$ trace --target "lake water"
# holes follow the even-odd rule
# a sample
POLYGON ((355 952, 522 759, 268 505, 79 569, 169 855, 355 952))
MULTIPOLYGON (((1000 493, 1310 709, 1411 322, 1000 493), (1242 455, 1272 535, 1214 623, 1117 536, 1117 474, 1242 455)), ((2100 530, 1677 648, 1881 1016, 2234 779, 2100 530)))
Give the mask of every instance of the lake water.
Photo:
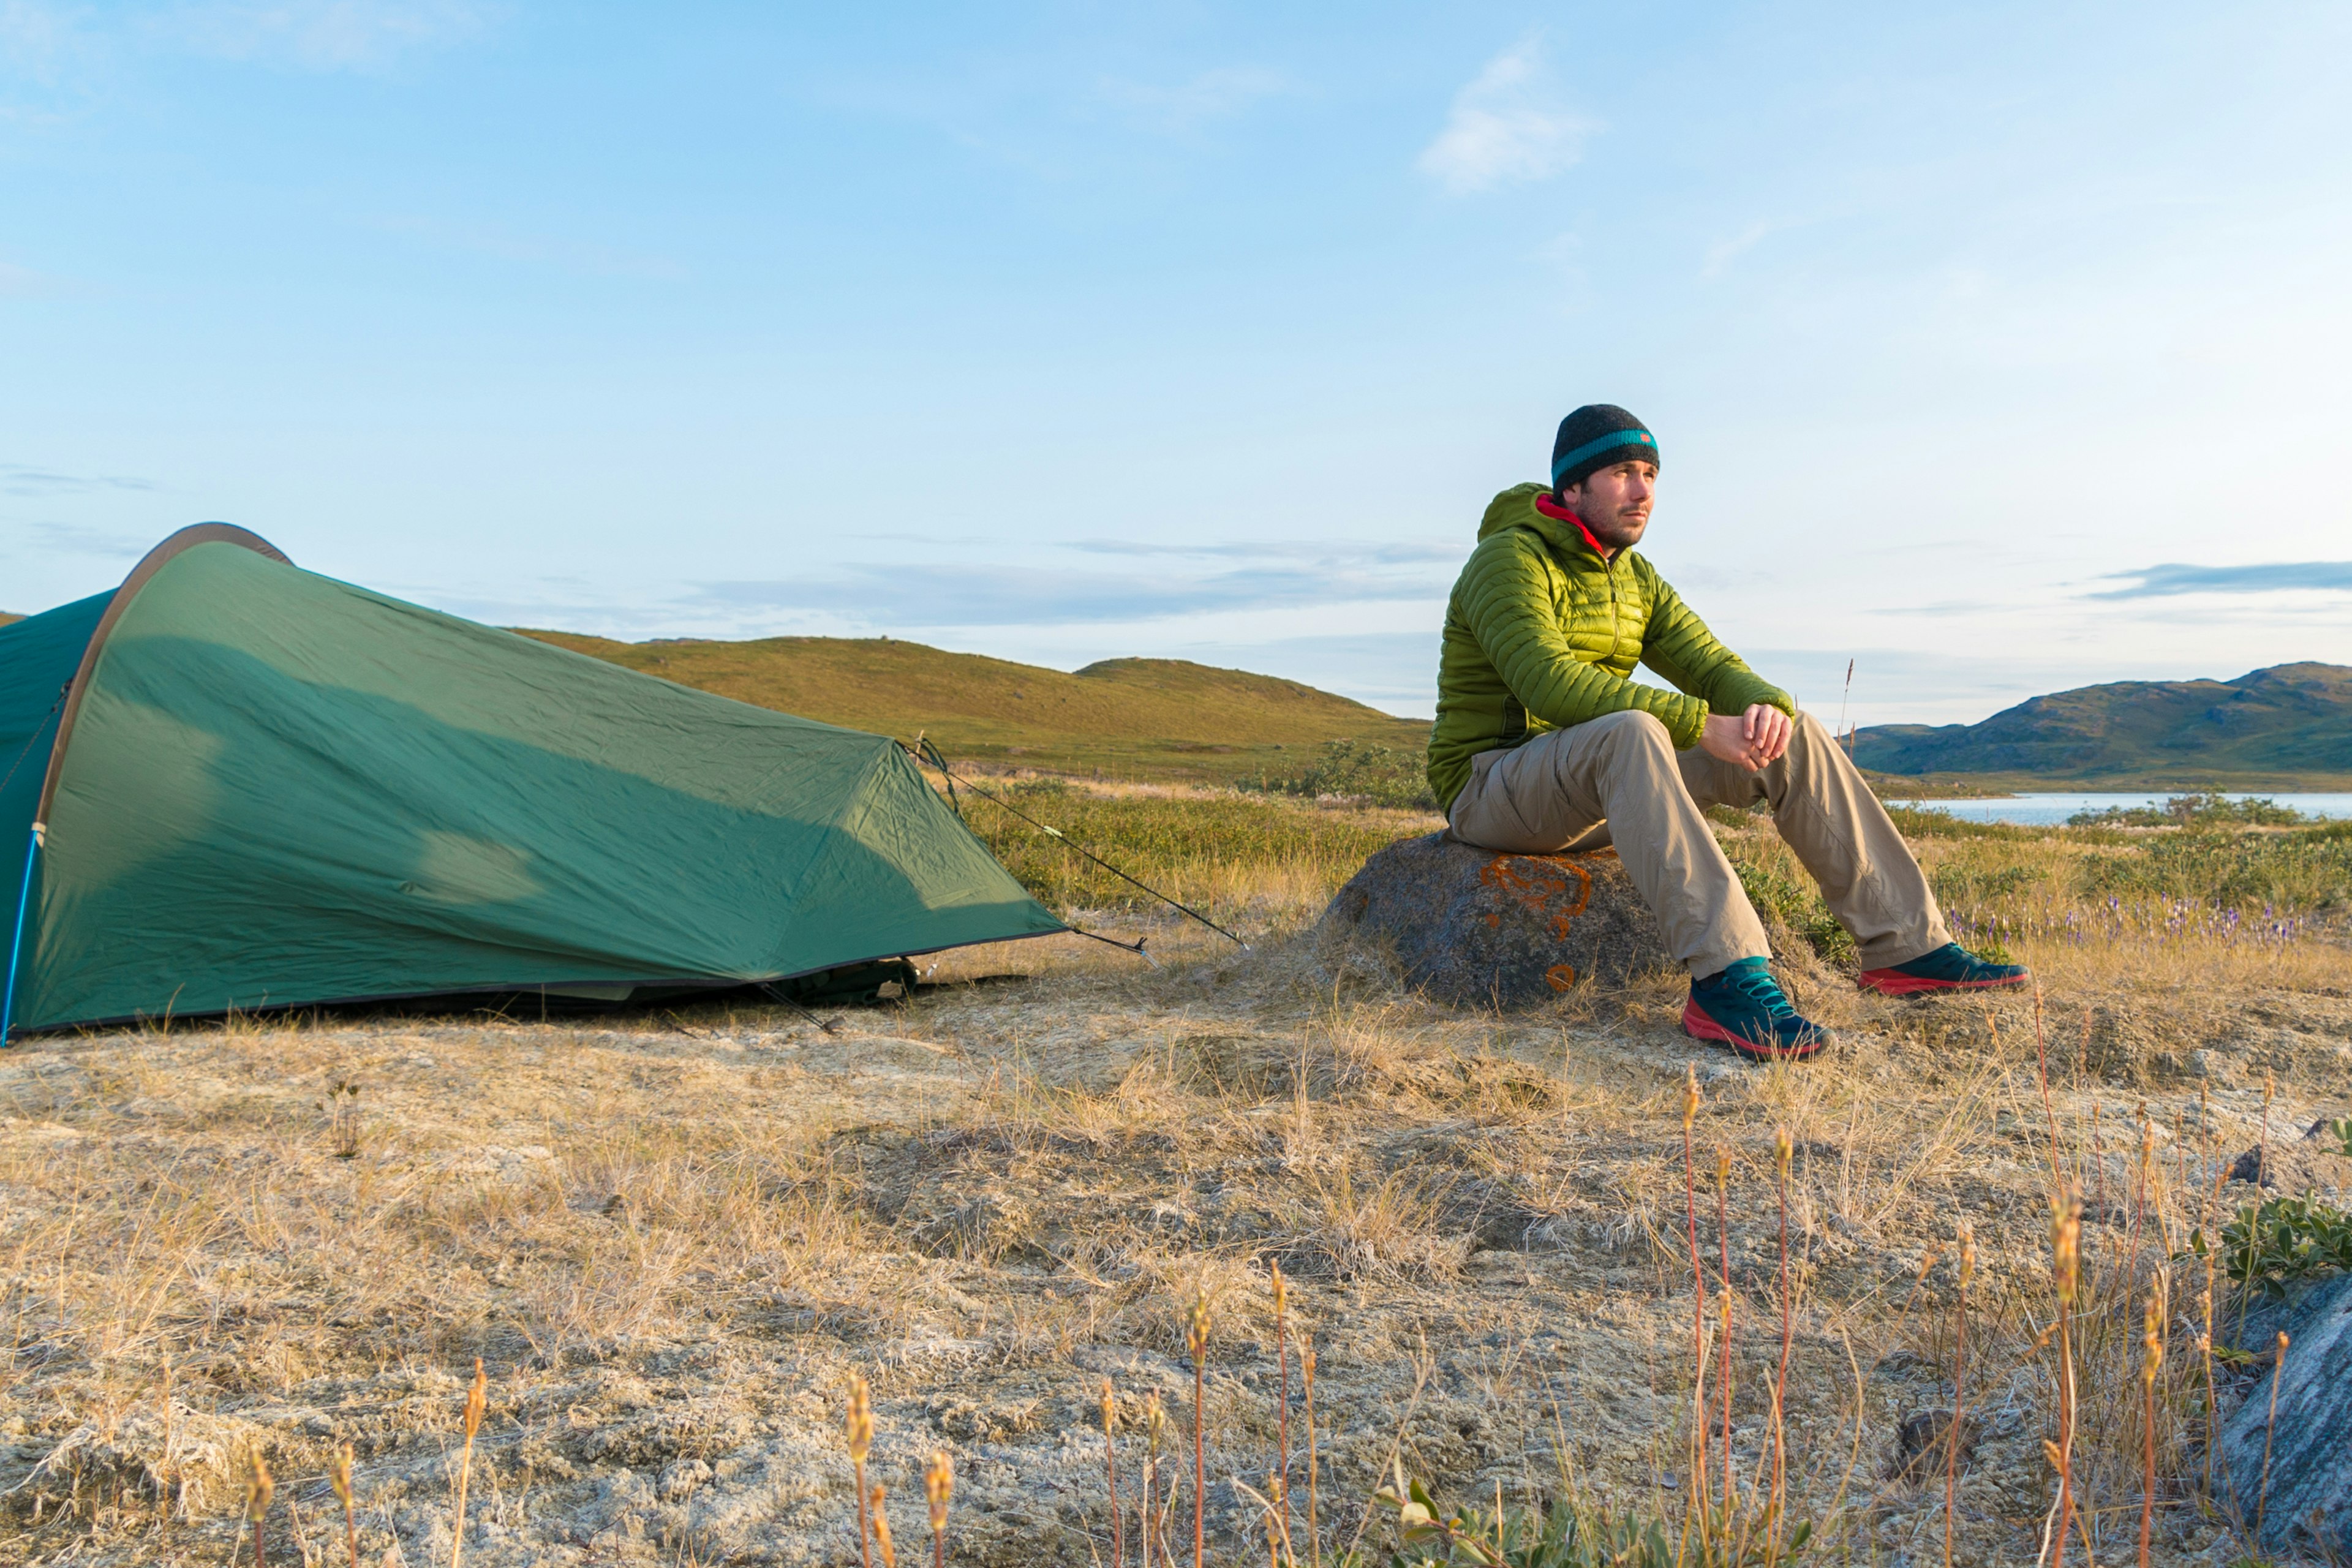
MULTIPOLYGON (((2032 793, 1995 799, 1894 801, 1888 803, 1948 813, 1966 820, 2028 825, 2063 825, 2075 813, 2117 807, 2158 806, 2181 791, 2149 793, 2032 793)), ((2228 793, 2230 800, 2267 799, 2314 818, 2352 818, 2352 793, 2228 793)))

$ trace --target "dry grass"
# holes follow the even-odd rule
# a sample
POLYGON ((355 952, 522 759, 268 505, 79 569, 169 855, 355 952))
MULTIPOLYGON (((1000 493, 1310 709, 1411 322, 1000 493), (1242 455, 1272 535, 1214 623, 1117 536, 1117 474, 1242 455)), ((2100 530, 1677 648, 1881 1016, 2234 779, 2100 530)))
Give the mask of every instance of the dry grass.
MULTIPOLYGON (((1165 1415, 1150 1492, 1171 1552, 1190 1534, 1192 1421, 1202 1419, 1210 1560, 1259 1561, 1286 1365, 1295 1464, 1307 1447, 1297 1362, 1277 1363, 1269 1266, 1288 1279, 1285 1333, 1313 1349, 1322 1555, 1352 1538, 1394 1464, 1460 1503, 1559 1494, 1679 1520, 1697 1407, 1722 1466, 1720 1376, 1695 1395, 1692 1230, 1709 1291, 1732 1285, 1733 1467, 1769 1486, 1780 1334, 1777 1131, 1790 1138, 1787 1507, 1858 1559, 1937 1559, 1946 1534, 1944 1456, 1905 1466, 1902 1432, 1952 1403, 1960 1226, 1973 1227, 1966 1402, 1977 1441, 1956 1472, 1955 1561, 2030 1561, 2054 1496, 2051 1169, 2084 1202, 2082 1294, 2067 1330, 2081 1394, 2070 1468, 2078 1532, 2105 1560, 2137 1550, 2147 1448, 2156 1450, 2153 1560, 2187 1562, 2224 1529, 2203 1509, 2200 1269, 2169 1280, 2170 1354, 2146 1384, 2146 1305, 2156 1260, 2211 1215, 2215 1168, 2260 1137, 2266 1072, 2274 1131, 2340 1113, 2352 1020, 2338 938, 2021 932, 2014 944, 2045 978, 2044 1052, 2028 999, 1902 1005, 1858 994, 1822 965, 1796 976, 1807 1005, 1843 1032, 1835 1052, 1808 1067, 1745 1068, 1676 1035, 1671 981, 1505 1018, 1445 1011, 1402 992, 1378 964, 1294 940, 1338 868, 1245 879, 1191 885, 1262 939, 1250 954, 1124 907, 1101 911, 1153 934, 1162 970, 1073 938, 951 955, 934 982, 1025 971, 1023 982, 938 985, 824 1034, 792 1011, 716 1005, 562 1024, 480 1016, 250 1020, 29 1041, 0 1063, 0 1482, 12 1556, 85 1562, 226 1562, 257 1458, 276 1474, 272 1561, 345 1561, 332 1469, 348 1442, 360 1561, 446 1562, 464 1476, 467 1562, 856 1562, 859 1493, 841 1432, 853 1375, 871 1386, 871 1471, 910 1560, 935 1451, 953 1461, 949 1562, 1111 1562, 1100 1380, 1112 1380, 1117 1463, 1140 1483, 1155 1398, 1165 1415), (1686 1194, 1682 1095, 1691 1066, 1703 1075, 1686 1194), (1187 1340, 1206 1300, 1206 1365, 1198 1406, 1187 1340), (478 1432, 468 1444, 464 1410, 475 1357, 487 1373, 478 1432), (1712 1191, 1718 1151, 1729 1168, 1721 1228, 1712 1191)), ((2064 888, 2070 841, 1930 840, 1936 870, 2030 868, 2001 898, 2064 888)), ((1722 1358, 1720 1300, 1698 1320, 1701 1352, 1722 1358)))

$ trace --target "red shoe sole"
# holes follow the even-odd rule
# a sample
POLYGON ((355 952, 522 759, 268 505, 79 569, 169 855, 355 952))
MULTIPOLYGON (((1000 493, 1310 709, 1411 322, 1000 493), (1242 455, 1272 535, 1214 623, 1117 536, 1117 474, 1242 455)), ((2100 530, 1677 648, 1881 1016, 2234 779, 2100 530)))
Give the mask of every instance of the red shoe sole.
POLYGON ((1737 1035, 1711 1018, 1693 1001, 1687 1001, 1682 1021, 1683 1031, 1691 1037, 1728 1047, 1736 1052, 1754 1060, 1801 1060, 1815 1055, 1826 1042, 1818 1036, 1809 1043, 1786 1048, 1776 1045, 1761 1045, 1743 1036, 1737 1035))
POLYGON ((2025 985, 2031 979, 2030 973, 2006 978, 1969 982, 1958 982, 1916 977, 1888 969, 1863 973, 1858 978, 1858 988, 1894 997, 1937 992, 2007 988, 2025 985))

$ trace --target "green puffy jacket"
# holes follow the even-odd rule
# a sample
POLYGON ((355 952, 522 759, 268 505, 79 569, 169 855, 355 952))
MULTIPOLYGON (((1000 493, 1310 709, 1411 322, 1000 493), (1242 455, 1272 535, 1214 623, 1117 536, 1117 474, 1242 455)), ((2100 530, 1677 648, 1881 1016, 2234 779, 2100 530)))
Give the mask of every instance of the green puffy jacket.
POLYGON ((1626 550, 1603 562, 1573 521, 1548 517, 1535 506, 1545 487, 1529 482, 1499 493, 1486 511, 1475 547, 1451 595, 1443 637, 1436 719, 1428 747, 1427 777, 1441 805, 1448 808, 1470 778, 1475 754, 1519 744, 1537 734, 1631 708, 1647 711, 1663 721, 1679 750, 1697 744, 1707 714, 1737 714, 1759 702, 1796 714, 1794 699, 1758 676, 1719 642, 1642 555, 1626 550), (1680 689, 1675 692, 1629 680, 1637 661, 1680 689))

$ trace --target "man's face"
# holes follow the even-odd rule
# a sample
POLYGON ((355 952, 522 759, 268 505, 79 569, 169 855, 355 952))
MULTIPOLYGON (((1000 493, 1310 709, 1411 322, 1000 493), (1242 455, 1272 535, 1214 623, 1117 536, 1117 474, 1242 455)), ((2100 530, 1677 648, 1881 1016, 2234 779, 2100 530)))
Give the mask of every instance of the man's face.
POLYGON ((1612 551, 1629 548, 1641 541, 1649 520, 1657 483, 1657 468, 1646 461, 1633 459, 1599 469, 1562 491, 1564 500, 1599 541, 1612 551))

